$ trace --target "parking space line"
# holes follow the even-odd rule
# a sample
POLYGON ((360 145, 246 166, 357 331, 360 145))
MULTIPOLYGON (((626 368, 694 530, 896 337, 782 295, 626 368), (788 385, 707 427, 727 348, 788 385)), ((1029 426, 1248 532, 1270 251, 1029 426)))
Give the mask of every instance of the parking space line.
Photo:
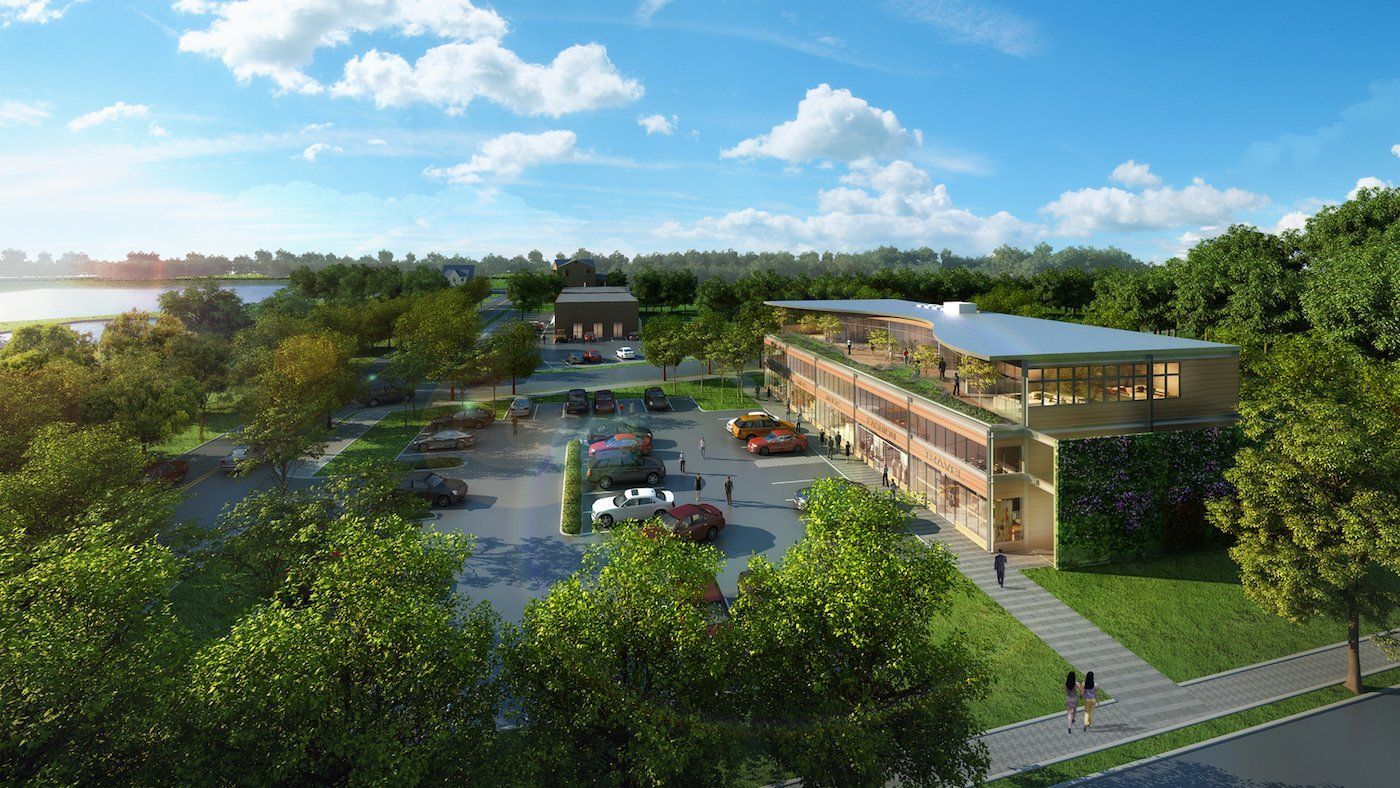
POLYGON ((800 479, 798 480, 784 481, 772 482, 771 485, 797 484, 800 483, 813 482, 817 479, 800 479))

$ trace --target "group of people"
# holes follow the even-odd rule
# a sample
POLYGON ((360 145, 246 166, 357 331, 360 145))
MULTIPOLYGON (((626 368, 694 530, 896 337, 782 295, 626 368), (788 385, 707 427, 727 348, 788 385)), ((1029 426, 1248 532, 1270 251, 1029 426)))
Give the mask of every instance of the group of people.
POLYGON ((845 457, 850 458, 852 451, 852 446, 850 441, 843 441, 842 436, 834 431, 829 438, 826 431, 823 429, 819 431, 819 445, 824 449, 828 459, 842 454, 844 445, 844 453, 845 457))
POLYGON ((1073 671, 1069 671, 1064 684, 1067 719, 1068 717, 1067 732, 1071 733, 1076 719, 1076 713, 1081 701, 1084 708, 1083 731, 1087 731, 1093 722, 1094 711, 1097 704, 1097 688, 1093 671, 1086 672, 1082 683, 1077 680, 1077 674, 1073 671))
MULTIPOLYGON (((734 484, 732 476, 726 475, 723 489, 726 505, 732 513, 734 484)), ((694 483, 695 499, 698 504, 701 500, 704 480, 701 474, 697 472, 694 476, 694 483)), ((684 452, 680 452, 678 460, 680 473, 686 474, 686 458, 684 452)), ((702 460, 706 458, 706 443, 703 437, 698 442, 699 453, 702 460)))

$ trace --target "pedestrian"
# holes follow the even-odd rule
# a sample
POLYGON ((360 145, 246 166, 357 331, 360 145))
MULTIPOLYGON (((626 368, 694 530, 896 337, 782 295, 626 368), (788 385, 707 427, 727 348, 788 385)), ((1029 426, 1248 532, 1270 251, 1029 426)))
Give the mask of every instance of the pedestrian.
POLYGON ((726 476, 726 480, 724 484, 724 492, 727 506, 732 512, 733 496, 733 489, 734 485, 732 476, 726 476))
POLYGON ((846 342, 846 348, 849 357, 852 352, 852 341, 849 337, 846 342))
POLYGON ((848 461, 851 457, 852 449, 852 443, 848 440, 845 445, 845 456, 848 461))
POLYGON ((626 405, 625 401, 618 401, 618 409, 619 415, 625 415, 626 411, 626 405))
POLYGON ((882 468, 882 483, 881 481, 883 487, 889 487, 890 485, 889 469, 887 465, 882 468))
POLYGON ((839 446, 840 440, 839 436, 833 436, 833 440, 826 445, 826 455, 828 460, 832 458, 834 452, 837 448, 839 446))
POLYGON ((1088 671, 1085 675, 1081 694, 1084 706, 1084 717, 1083 730, 1086 731, 1092 725, 1094 712, 1097 702, 1097 690, 1093 671, 1088 671))
POLYGON ((512 431, 512 435, 518 434, 518 419, 517 415, 513 414, 511 415, 512 431))
POLYGON ((801 434, 802 422, 802 418, 799 416, 796 423, 796 431, 801 434))
POLYGON ((903 356, 904 364, 907 365, 909 364, 910 352, 906 347, 903 352, 903 356))
POLYGON ((701 437, 698 444, 699 448, 700 456, 705 460, 706 444, 705 439, 701 437))
POLYGON ((684 474, 686 471, 686 461, 684 452, 680 452, 679 457, 679 465, 680 473, 684 474))
POLYGON ((959 373, 955 370, 953 381, 953 394, 956 395, 959 393, 960 385, 961 381, 960 380, 959 373))
POLYGON ((694 478, 695 499, 698 504, 701 500, 701 493, 703 485, 703 481, 701 475, 697 473, 694 478))
POLYGON ((1072 734, 1072 727, 1074 723, 1079 699, 1079 685, 1074 671, 1069 671, 1064 684, 1065 696, 1065 705, 1068 721, 1067 732, 1072 734))
POLYGON ((771 400, 772 398, 772 393, 771 386, 767 386, 765 390, 766 392, 766 399, 771 400))
POLYGON ((824 429, 819 430, 819 446, 825 447, 826 443, 826 435, 824 429))
POLYGON ((994 559, 994 567, 997 580, 999 587, 1004 588, 1004 583, 1007 559, 1003 551, 999 548, 994 559))
POLYGON ((946 374, 947 361, 940 356, 937 366, 938 367, 940 380, 946 379, 946 374))

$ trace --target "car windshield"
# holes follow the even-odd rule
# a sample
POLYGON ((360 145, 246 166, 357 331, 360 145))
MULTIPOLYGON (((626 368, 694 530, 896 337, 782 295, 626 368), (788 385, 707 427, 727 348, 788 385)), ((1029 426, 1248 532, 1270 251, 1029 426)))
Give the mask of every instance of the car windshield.
POLYGON ((435 474, 430 474, 421 481, 430 486, 436 486, 443 483, 443 478, 435 474))
POLYGON ((660 519, 663 525, 673 532, 680 529, 683 525, 682 521, 678 519, 668 512, 664 512, 660 515, 660 519))

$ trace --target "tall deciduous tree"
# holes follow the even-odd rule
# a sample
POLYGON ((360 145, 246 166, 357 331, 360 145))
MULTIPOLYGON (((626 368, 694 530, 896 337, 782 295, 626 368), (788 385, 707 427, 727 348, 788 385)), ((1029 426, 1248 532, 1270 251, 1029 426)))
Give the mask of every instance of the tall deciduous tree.
POLYGON ((1272 337, 1300 330, 1304 325, 1300 304, 1304 258, 1299 249, 1297 240, 1293 235, 1276 236, 1245 225, 1235 225, 1218 237, 1201 242, 1189 251, 1184 260, 1173 260, 1166 263, 1176 289, 1174 311, 1179 328, 1193 335, 1206 338, 1213 329, 1235 327, 1261 337, 1272 337))
POLYGON ((130 350, 109 358, 103 363, 98 380, 83 396, 81 408, 87 420, 110 422, 120 426, 141 442, 144 447, 168 437, 188 425, 199 414, 204 398, 196 381, 174 369, 161 357, 152 352, 137 351, 133 345, 130 350))
POLYGON ((510 377, 512 394, 516 393, 518 379, 530 377, 541 363, 541 354, 537 335, 532 325, 519 321, 511 321, 496 327, 487 340, 495 357, 502 377, 510 377))
POLYGON ((506 295, 523 317, 528 312, 535 311, 558 295, 563 286, 562 278, 550 271, 523 270, 512 273, 507 282, 506 295))
POLYGON ((1311 262, 1308 285, 1303 294, 1303 309, 1309 320, 1319 333, 1350 344, 1373 358, 1389 361, 1400 361, 1400 247, 1394 242, 1378 240, 1366 246, 1338 248, 1311 262))
POLYGON ((1237 498, 1211 502, 1212 522, 1237 539, 1230 553, 1239 564, 1246 595, 1265 609, 1294 621, 1324 617, 1344 622, 1348 630, 1348 688, 1360 692, 1359 638, 1362 621, 1383 622, 1400 606, 1400 523, 1394 515, 1400 506, 1400 440, 1400 379, 1394 369, 1365 361, 1353 348, 1304 336, 1277 344, 1241 404, 1241 423, 1247 440, 1227 478, 1237 489, 1237 498))
POLYGON ((1086 309, 1085 322, 1096 325, 1127 330, 1157 332, 1171 328, 1175 325, 1172 312, 1174 294, 1171 271, 1159 265, 1136 271, 1113 269, 1094 280, 1094 297, 1086 309))
POLYGON ((119 315, 107 323, 98 344, 99 353, 106 359, 129 354, 150 353, 163 354, 169 341, 185 332, 185 326, 174 316, 166 314, 153 315, 145 311, 132 310, 119 315))
POLYGON ((684 360, 690 349, 690 344, 686 335, 686 322, 678 316, 668 315, 648 319, 642 339, 642 349, 647 360, 661 369, 663 382, 667 379, 667 369, 676 367, 684 360))
POLYGON ((456 385, 462 378, 462 371, 475 352, 479 333, 479 322, 475 307, 465 292, 455 287, 420 296, 396 322, 395 332, 400 342, 401 352, 410 355, 421 370, 430 378, 450 381, 454 399, 456 385))
POLYGON ((240 297, 233 290, 220 287, 211 281, 183 289, 160 293, 159 300, 161 311, 178 319, 189 330, 197 333, 214 335, 229 339, 238 330, 245 327, 251 322, 240 297))

